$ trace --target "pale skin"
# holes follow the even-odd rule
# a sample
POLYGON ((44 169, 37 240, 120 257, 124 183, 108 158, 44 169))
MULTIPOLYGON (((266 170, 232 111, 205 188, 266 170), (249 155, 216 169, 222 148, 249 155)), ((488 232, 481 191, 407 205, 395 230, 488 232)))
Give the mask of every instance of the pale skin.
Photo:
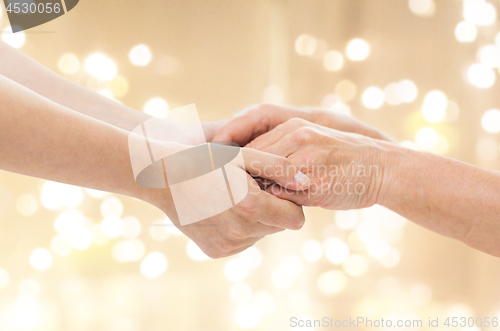
MULTIPOLYGON (((428 153, 411 150, 395 144, 382 135, 372 135, 375 139, 362 135, 364 128, 359 127, 350 133, 343 132, 299 119, 292 119, 272 127, 270 131, 264 134, 260 124, 251 120, 255 114, 245 114, 233 121, 252 123, 244 134, 234 130, 230 120, 214 137, 223 136, 245 143, 249 147, 285 157, 312 179, 311 187, 307 191, 298 192, 284 189, 278 184, 271 185, 267 191, 283 199, 307 206, 318 206, 329 209, 357 209, 379 204, 392 210, 412 221, 440 234, 459 240, 474 248, 500 258, 500 173, 480 168, 452 159, 428 153), (353 173, 348 171, 332 177, 323 170, 335 168, 353 166, 357 169, 378 169, 370 174, 366 171, 353 173), (352 190, 357 185, 366 189, 361 193, 352 190), (247 137, 257 138, 250 142, 247 137), (347 190, 349 183, 351 195, 347 190)), ((264 105, 252 112, 284 111, 280 107, 264 105)))

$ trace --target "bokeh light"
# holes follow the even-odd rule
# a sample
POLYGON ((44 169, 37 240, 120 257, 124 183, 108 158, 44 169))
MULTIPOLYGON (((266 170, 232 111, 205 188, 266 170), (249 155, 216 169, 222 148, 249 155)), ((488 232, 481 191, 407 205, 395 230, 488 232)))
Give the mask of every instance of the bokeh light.
POLYGON ((424 127, 418 131, 415 137, 415 141, 418 147, 422 150, 429 151, 435 148, 438 144, 439 140, 439 136, 437 132, 432 128, 428 127, 424 127))
POLYGON ((47 250, 43 248, 36 248, 31 254, 29 259, 30 265, 34 268, 38 270, 47 270, 52 264, 53 258, 50 252, 47 250))
POLYGON ((317 261, 322 257, 323 253, 323 249, 321 245, 317 240, 311 239, 306 241, 305 241, 302 246, 302 255, 306 261, 312 263, 317 261))
POLYGON ((428 93, 425 97, 423 103, 422 109, 422 113, 425 119, 429 122, 434 123, 438 123, 444 120, 446 116, 446 111, 448 107, 448 99, 444 93, 437 90, 435 90, 428 93))
POLYGON ((477 63, 470 66, 467 73, 470 83, 479 88, 489 88, 493 86, 496 80, 496 76, 494 71, 488 66, 481 63, 477 63))
POLYGON ((16 207, 19 213, 25 216, 29 216, 33 215, 37 212, 38 208, 38 202, 36 198, 31 194, 23 194, 18 200, 16 204, 16 207))
POLYGON ((497 15, 495 7, 490 3, 485 1, 479 0, 472 0, 470 1, 464 1, 464 6, 463 13, 465 21, 472 23, 478 26, 485 26, 492 25, 496 20, 497 15))
POLYGON ((365 107, 369 109, 377 109, 381 107, 384 103, 385 99, 385 95, 384 93, 380 88, 376 87, 369 87, 363 92, 362 97, 362 102, 365 107))
POLYGON ((484 130, 489 133, 499 133, 500 131, 500 110, 496 109, 491 109, 484 113, 481 120, 481 123, 484 130))
POLYGON ((135 46, 130 50, 129 54, 129 58, 132 64, 136 66, 140 66, 142 67, 146 66, 151 62, 152 56, 151 52, 148 46, 144 44, 140 44, 135 46))
POLYGON ((2 35, 2 40, 7 44, 13 47, 18 49, 22 47, 25 43, 26 39, 24 31, 13 33, 11 27, 8 27, 3 30, 2 35))
POLYGON ((326 258, 332 263, 337 265, 342 263, 348 258, 349 254, 349 248, 346 243, 342 240, 337 238, 330 238, 325 241, 324 245, 325 253, 326 258))
POLYGON ((335 294, 344 290, 348 283, 348 279, 346 275, 340 271, 336 270, 331 270, 333 271, 328 271, 323 273, 318 277, 317 284, 318 287, 321 292, 327 295, 335 294))
POLYGON ((344 102, 348 102, 352 100, 353 100, 356 95, 357 91, 357 87, 355 83, 349 80, 342 80, 336 84, 335 91, 335 95, 340 98, 340 101, 344 102))
POLYGON ((190 258, 195 261, 198 261, 209 260, 209 258, 199 247, 194 241, 190 240, 189 240, 187 245, 186 247, 187 253, 190 258))
POLYGON ((309 35, 305 34, 302 34, 296 39, 295 46, 296 53, 302 56, 311 56, 315 53, 317 46, 317 40, 313 37, 309 35))
POLYGON ((462 43, 469 43, 475 41, 477 37, 478 32, 477 28, 473 23, 465 21, 463 21, 458 23, 455 29, 455 36, 458 41, 462 43))
POLYGON ((370 53, 370 46, 366 41, 362 39, 357 38, 352 40, 348 43, 346 50, 346 54, 348 58, 352 61, 362 61, 366 59, 369 55, 370 53))
POLYGON ((500 66, 500 47, 496 45, 488 45, 481 48, 478 53, 478 57, 482 63, 490 67, 495 68, 500 66))
POLYGON ((344 63, 344 59, 343 55, 339 52, 334 50, 331 50, 326 53, 323 58, 323 65, 326 71, 335 72, 340 70, 343 67, 344 63))
POLYGON ((142 275, 148 279, 154 279, 159 277, 166 271, 168 266, 168 262, 166 258, 162 253, 158 252, 151 252, 141 261, 140 268, 142 275))
POLYGON ((7 287, 10 281, 10 277, 8 273, 4 269, 0 268, 0 289, 7 287))
POLYGON ((116 65, 112 59, 101 53, 94 53, 87 57, 84 65, 87 72, 91 75, 103 81, 109 81, 113 79, 117 74, 117 69, 116 65))
POLYGON ((434 2, 434 0, 408 0, 410 11, 419 16, 430 16, 434 14, 436 6, 434 2))
POLYGON ((169 107, 166 101, 160 97, 156 97, 151 99, 145 104, 143 111, 147 114, 156 117, 162 118, 166 117, 168 113, 169 107))
POLYGON ((57 66, 60 71, 66 74, 74 74, 78 72, 80 68, 80 62, 78 58, 75 54, 71 53, 65 53, 59 58, 57 66))

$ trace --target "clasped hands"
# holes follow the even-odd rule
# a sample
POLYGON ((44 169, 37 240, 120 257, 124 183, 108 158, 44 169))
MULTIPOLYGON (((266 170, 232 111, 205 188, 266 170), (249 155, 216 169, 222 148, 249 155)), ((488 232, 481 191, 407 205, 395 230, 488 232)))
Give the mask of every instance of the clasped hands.
POLYGON ((207 135, 214 141, 231 141, 243 146, 244 166, 248 176, 249 192, 245 199, 234 207, 220 214, 196 223, 180 227, 181 231, 193 240, 210 258, 219 258, 236 254, 248 248, 265 236, 288 229, 299 230, 305 222, 302 206, 315 206, 329 209, 340 210, 369 207, 377 202, 379 193, 387 176, 386 153, 393 145, 389 138, 378 131, 348 116, 324 110, 302 110, 273 105, 259 105, 208 130, 207 135))

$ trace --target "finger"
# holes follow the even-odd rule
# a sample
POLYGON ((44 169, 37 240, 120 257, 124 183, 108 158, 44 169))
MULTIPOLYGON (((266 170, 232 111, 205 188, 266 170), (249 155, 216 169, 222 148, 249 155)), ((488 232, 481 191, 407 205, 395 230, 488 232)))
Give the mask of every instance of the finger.
POLYGON ((305 206, 309 205, 310 200, 309 191, 304 191, 300 192, 287 190, 284 188, 276 184, 273 184, 266 190, 268 193, 283 200, 287 200, 301 206, 305 206))
POLYGON ((253 176, 261 177, 272 180, 284 187, 293 190, 305 190, 310 186, 311 182, 310 178, 305 175, 286 158, 278 155, 275 155, 252 149, 243 148, 243 157, 245 164, 245 169, 253 176))
POLYGON ((264 191, 259 191, 257 200, 261 211, 258 221, 261 223, 269 226, 294 230, 300 229, 306 220, 301 207, 290 201, 280 199, 264 191))
POLYGON ((213 140, 216 141, 231 141, 243 146, 262 134, 266 133, 281 124, 293 118, 302 118, 308 120, 313 120, 313 113, 307 110, 301 110, 275 105, 264 104, 250 110, 243 114, 232 119, 218 130, 213 140))
POLYGON ((304 119, 294 118, 283 123, 277 126, 270 131, 257 137, 244 147, 262 150, 274 144, 286 136, 292 133, 298 129, 305 126, 312 124, 304 119))
POLYGON ((241 146, 245 145, 256 137, 266 132, 271 129, 269 125, 269 119, 267 115, 251 111, 243 115, 239 116, 232 119, 218 130, 213 139, 215 141, 227 141, 234 142, 241 146))

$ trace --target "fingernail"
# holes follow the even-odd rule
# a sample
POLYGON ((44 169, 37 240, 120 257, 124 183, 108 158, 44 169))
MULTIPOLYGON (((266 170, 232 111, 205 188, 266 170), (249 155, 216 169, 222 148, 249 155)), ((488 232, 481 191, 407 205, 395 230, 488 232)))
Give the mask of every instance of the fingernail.
POLYGON ((306 186, 310 184, 311 182, 310 178, 300 171, 298 171, 296 175, 294 177, 294 181, 300 185, 301 186, 306 186))

